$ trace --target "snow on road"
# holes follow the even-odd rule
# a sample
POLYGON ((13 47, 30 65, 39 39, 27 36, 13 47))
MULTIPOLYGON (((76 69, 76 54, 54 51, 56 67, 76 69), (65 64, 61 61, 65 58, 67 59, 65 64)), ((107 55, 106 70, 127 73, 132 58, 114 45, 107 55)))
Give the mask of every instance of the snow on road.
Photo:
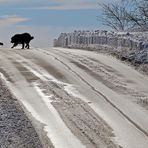
POLYGON ((124 148, 148 148, 148 105, 145 103, 148 99, 148 78, 134 70, 134 69, 109 56, 88 51, 70 49, 54 48, 45 50, 41 49, 23 50, 12 50, 6 49, 0 51, 0 70, 5 76, 8 82, 9 87, 22 103, 26 109, 38 122, 39 125, 41 122, 44 126, 44 130, 55 148, 61 148, 92 147, 90 148, 96 147, 103 148, 108 147, 115 148, 120 146, 124 148))

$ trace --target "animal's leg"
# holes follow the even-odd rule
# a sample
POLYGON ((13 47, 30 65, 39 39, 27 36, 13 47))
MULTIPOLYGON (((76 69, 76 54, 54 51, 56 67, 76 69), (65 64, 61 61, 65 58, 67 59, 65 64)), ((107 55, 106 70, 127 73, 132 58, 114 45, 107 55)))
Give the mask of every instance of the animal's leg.
POLYGON ((22 43, 22 49, 24 49, 25 43, 22 43))
POLYGON ((26 43, 26 48, 29 49, 30 48, 29 43, 26 43))
POLYGON ((27 48, 28 47, 26 42, 25 48, 27 48))
POLYGON ((14 43, 14 45, 10 48, 13 48, 18 45, 18 43, 14 43))
POLYGON ((28 42, 27 46, 28 44, 27 48, 29 49, 30 47, 28 42))

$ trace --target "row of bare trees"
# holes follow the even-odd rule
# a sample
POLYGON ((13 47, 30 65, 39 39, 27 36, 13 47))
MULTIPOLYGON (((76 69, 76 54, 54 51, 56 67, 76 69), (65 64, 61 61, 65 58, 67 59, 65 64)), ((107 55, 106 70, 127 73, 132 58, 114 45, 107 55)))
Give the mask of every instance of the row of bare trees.
POLYGON ((139 30, 144 31, 148 30, 148 0, 116 0, 113 2, 107 3, 109 4, 103 3, 99 4, 101 8, 102 12, 101 22, 102 21, 104 25, 108 26, 117 31, 123 31, 133 29, 141 29, 139 30))

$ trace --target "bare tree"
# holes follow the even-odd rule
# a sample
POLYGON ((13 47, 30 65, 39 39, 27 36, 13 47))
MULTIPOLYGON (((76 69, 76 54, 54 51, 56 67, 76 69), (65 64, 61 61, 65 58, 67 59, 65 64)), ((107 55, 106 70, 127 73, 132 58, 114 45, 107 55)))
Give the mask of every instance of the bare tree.
POLYGON ((132 11, 129 13, 127 13, 128 18, 131 23, 136 27, 138 27, 142 30, 148 30, 148 0, 136 0, 134 1, 136 5, 134 6, 136 6, 134 11, 132 11))
POLYGON ((131 6, 133 6, 133 1, 131 0, 120 0, 122 1, 114 2, 113 2, 106 4, 105 3, 101 4, 100 5, 102 9, 102 19, 101 19, 104 25, 111 27, 111 28, 116 30, 119 31, 123 31, 132 27, 133 27, 133 24, 130 18, 134 15, 131 13, 133 8, 135 8, 131 6))

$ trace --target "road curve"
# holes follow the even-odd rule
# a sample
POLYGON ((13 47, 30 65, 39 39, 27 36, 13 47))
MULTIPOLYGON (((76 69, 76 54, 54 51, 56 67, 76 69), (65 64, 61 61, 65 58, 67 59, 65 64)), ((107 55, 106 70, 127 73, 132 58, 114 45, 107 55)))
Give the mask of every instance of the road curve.
POLYGON ((109 56, 89 51, 70 49, 55 48, 47 49, 39 49, 35 48, 30 50, 20 50, 0 49, 0 72, 2 73, 7 84, 10 89, 19 100, 36 128, 42 140, 42 135, 46 135, 50 141, 44 147, 67 148, 86 147, 91 148, 95 147, 102 148, 108 147, 113 148, 117 147, 130 148, 148 148, 148 107, 147 103, 148 97, 148 78, 136 71, 132 68, 109 56))

